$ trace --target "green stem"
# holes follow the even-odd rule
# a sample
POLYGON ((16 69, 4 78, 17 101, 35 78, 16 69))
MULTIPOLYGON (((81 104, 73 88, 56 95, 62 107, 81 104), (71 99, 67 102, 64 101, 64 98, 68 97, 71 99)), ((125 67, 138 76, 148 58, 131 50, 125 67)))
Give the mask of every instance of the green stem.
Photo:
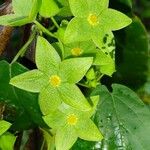
POLYGON ((44 150, 45 140, 44 138, 42 144, 42 145, 40 149, 40 150, 44 150))
POLYGON ((33 33, 31 35, 28 40, 18 52, 14 58, 11 63, 12 64, 17 61, 20 56, 25 53, 28 47, 33 40, 36 34, 36 33, 34 30, 33 33))
POLYGON ((46 34, 52 37, 57 39, 57 37, 52 33, 48 30, 42 25, 37 21, 35 20, 34 22, 39 29, 46 34))
POLYGON ((105 75, 104 74, 100 75, 97 79, 97 82, 101 81, 99 80, 105 75))
POLYGON ((79 85, 83 87, 90 88, 91 88, 91 87, 82 83, 76 83, 79 85))
POLYGON ((59 27, 59 26, 55 19, 52 17, 51 18, 51 19, 54 24, 58 29, 59 27))

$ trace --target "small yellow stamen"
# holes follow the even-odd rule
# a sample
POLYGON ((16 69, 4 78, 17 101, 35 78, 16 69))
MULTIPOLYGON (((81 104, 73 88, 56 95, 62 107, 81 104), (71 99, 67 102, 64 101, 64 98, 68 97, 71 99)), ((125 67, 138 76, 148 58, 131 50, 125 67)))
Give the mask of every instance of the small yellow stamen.
POLYGON ((58 87, 61 83, 61 81, 60 77, 56 75, 52 75, 49 80, 50 84, 54 87, 58 87))
POLYGON ((76 124, 78 120, 77 116, 74 114, 72 114, 68 116, 67 119, 67 123, 70 125, 76 125, 76 124))
POLYGON ((97 15, 93 14, 89 14, 88 19, 87 19, 90 25, 95 26, 99 24, 99 21, 97 15))
POLYGON ((80 56, 82 53, 82 49, 80 48, 73 48, 71 51, 72 55, 75 56, 80 56))

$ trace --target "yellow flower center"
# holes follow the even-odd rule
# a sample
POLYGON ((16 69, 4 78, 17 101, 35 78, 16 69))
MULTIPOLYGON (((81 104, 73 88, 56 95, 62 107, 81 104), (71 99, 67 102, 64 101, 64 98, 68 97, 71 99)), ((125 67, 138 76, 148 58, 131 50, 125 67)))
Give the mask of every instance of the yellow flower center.
POLYGON ((61 83, 61 81, 60 77, 56 75, 52 75, 49 80, 50 84, 54 87, 58 87, 61 83))
POLYGON ((90 25, 94 26, 98 25, 99 21, 97 15, 93 14, 89 14, 88 19, 87 19, 90 25))
POLYGON ((77 116, 74 114, 72 114, 68 116, 67 119, 67 123, 70 125, 76 125, 76 124, 78 120, 77 116))
POLYGON ((82 53, 82 49, 80 48, 73 48, 71 51, 72 55, 75 56, 80 56, 82 53))

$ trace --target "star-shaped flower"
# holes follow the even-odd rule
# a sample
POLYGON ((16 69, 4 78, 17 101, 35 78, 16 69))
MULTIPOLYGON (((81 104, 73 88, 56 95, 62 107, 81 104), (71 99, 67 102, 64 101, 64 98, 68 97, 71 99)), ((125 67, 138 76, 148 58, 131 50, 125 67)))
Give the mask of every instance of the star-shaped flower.
POLYGON ((95 57, 96 55, 96 45, 92 42, 94 41, 85 41, 81 42, 75 42, 67 44, 64 44, 62 48, 61 44, 58 42, 54 43, 54 47, 59 51, 62 52, 63 58, 65 59, 70 58, 85 57, 95 57))
MULTIPOLYGON (((63 43, 63 45, 62 47, 62 43, 56 42, 58 43, 54 43, 54 45, 57 50, 57 51, 61 52, 61 54, 65 59, 67 58, 84 57, 82 56, 87 57, 91 56, 94 58, 93 61, 93 65, 98 66, 100 66, 100 69, 101 73, 111 76, 115 71, 115 43, 114 36, 112 32, 108 32, 97 40, 99 44, 97 45, 96 46, 92 40, 86 41, 77 42, 67 43, 63 43)), ((64 41, 64 30, 65 32, 66 28, 61 28, 61 33, 59 32, 57 32, 57 36, 58 34, 62 42, 64 41)))
POLYGON ((68 25, 65 35, 65 41, 66 43, 70 43, 74 41, 84 41, 92 39, 96 44, 97 45, 99 45, 99 41, 98 39, 104 36, 107 32, 118 30, 125 27, 131 23, 131 19, 122 13, 113 9, 108 8, 109 1, 107 0, 69 0, 70 5, 71 9, 72 12, 75 17, 72 19, 68 25))
POLYGON ((38 69, 33 70, 22 74, 11 79, 10 83, 15 86, 22 89, 32 92, 40 92, 39 99, 39 103, 43 114, 47 114, 52 111, 54 110, 61 104, 62 100, 67 104, 79 109, 83 110, 87 110, 91 108, 84 96, 80 90, 75 84, 79 82, 83 77, 86 73, 92 64, 93 60, 93 58, 91 57, 87 57, 67 59, 63 61, 62 62, 60 57, 54 48, 50 45, 48 41, 41 37, 38 37, 36 51, 36 64, 38 69))
MULTIPOLYGON (((93 114, 95 107, 94 107, 93 111, 85 112, 79 111, 70 107, 65 106, 65 107, 60 108, 56 111, 48 115, 43 117, 44 121, 54 130, 56 131, 55 141, 56 149, 57 150, 69 150, 73 144, 74 144, 78 137, 85 140, 94 141, 98 141, 102 140, 103 136, 102 135, 96 126, 92 121, 90 118, 93 114)), ((94 96, 94 100, 96 100, 98 98, 94 96)))

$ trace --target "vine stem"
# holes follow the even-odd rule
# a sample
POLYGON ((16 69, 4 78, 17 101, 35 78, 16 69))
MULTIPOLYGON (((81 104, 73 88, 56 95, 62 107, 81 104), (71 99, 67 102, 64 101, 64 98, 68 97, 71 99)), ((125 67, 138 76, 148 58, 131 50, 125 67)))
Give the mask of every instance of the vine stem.
POLYGON ((55 19, 53 18, 55 17, 51 17, 51 19, 54 24, 58 29, 59 27, 59 26, 55 19))
POLYGON ((105 75, 104 74, 100 75, 97 79, 97 82, 101 80, 100 79, 105 75))
POLYGON ((37 21, 35 20, 34 22, 39 29, 46 34, 52 37, 57 39, 57 37, 52 33, 48 30, 42 25, 37 21))
POLYGON ((33 40, 36 34, 36 33, 34 30, 33 33, 31 35, 28 40, 18 52, 14 58, 11 63, 12 64, 17 61, 20 56, 25 53, 28 47, 33 40))
POLYGON ((91 88, 91 87, 82 83, 77 83, 77 85, 79 85, 83 87, 90 88, 91 88))

